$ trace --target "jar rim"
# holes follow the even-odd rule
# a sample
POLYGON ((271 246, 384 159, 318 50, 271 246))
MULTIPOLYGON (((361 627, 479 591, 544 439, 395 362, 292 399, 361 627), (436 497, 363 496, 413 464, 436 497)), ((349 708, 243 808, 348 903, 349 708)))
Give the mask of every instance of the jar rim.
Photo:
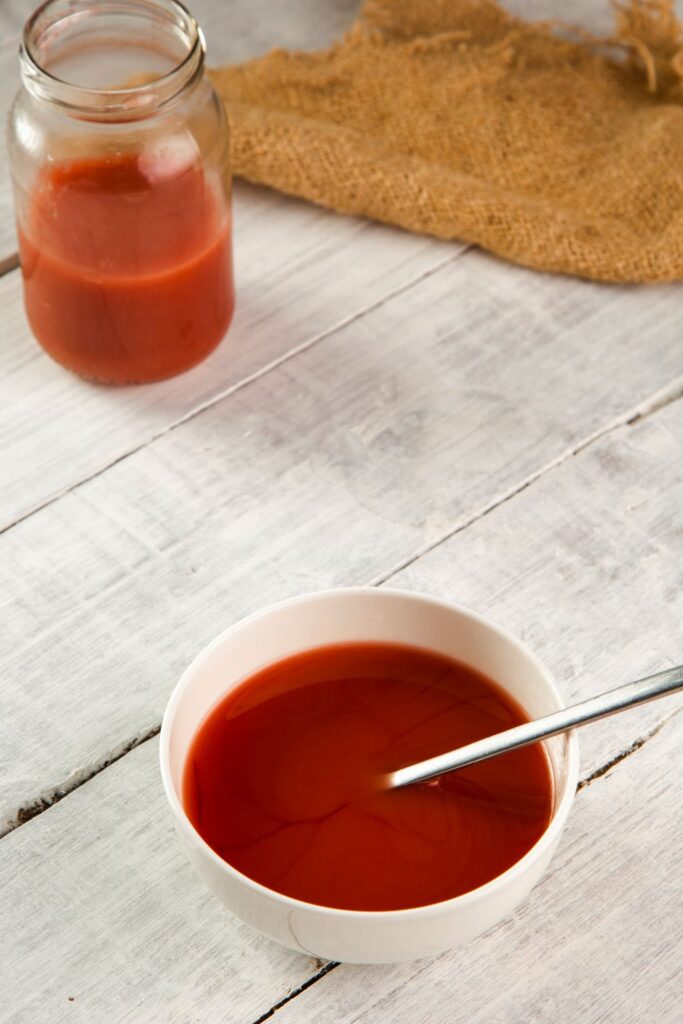
POLYGON ((196 19, 180 0, 104 0, 96 7, 91 0, 44 0, 29 17, 24 26, 19 54, 23 82, 34 96, 64 109, 73 115, 92 120, 131 120, 148 116, 177 97, 179 93, 194 83, 202 71, 206 49, 204 35, 196 19), (104 13, 160 16, 166 19, 167 27, 175 29, 174 36, 182 40, 185 51, 173 67, 150 80, 121 88, 97 88, 73 83, 56 75, 43 65, 36 52, 42 34, 54 29, 63 34, 70 22, 75 24, 87 18, 96 18, 104 13))

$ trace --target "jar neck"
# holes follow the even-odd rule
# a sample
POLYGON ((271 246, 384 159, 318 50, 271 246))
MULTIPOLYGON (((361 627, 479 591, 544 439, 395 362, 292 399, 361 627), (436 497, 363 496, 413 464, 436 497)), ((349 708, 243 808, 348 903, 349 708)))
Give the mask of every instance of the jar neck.
POLYGON ((194 17, 176 0, 47 0, 34 13, 25 25, 20 52, 21 75, 24 86, 33 97, 82 120, 118 122, 142 119, 171 104, 192 88, 202 74, 205 52, 204 37, 194 17))

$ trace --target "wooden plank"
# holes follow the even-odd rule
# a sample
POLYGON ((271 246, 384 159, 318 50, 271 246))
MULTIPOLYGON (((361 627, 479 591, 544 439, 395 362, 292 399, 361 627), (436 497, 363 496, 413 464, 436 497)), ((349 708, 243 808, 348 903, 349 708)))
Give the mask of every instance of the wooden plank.
MULTIPOLYGON (((683 536, 680 510, 683 497, 683 398, 652 415, 619 429, 545 475, 539 482, 496 508, 386 580, 391 585, 424 592, 477 608, 527 642, 552 670, 565 697, 576 701, 683 661, 683 569, 680 563, 683 536)), ((580 733, 582 767, 585 773, 619 755, 635 735, 646 734, 677 703, 674 697, 592 725, 580 733)))
MULTIPOLYGON (((300 48, 310 48, 331 42, 352 22, 360 5, 360 0, 288 0, 279 12, 265 0, 252 0, 248 6, 241 0, 233 0, 226 15, 220 0, 193 0, 189 7, 202 25, 212 27, 218 22, 226 25, 225 39, 222 44, 228 59, 238 60, 260 51, 252 47, 243 50, 246 21, 255 34, 254 43, 262 41, 261 50, 273 45, 300 48), (281 42, 274 34, 277 30, 281 42)), ((35 0, 4 0, 0 9, 0 45, 18 43, 23 23, 37 4, 35 0)), ((571 13, 571 22, 604 32, 612 26, 611 5, 588 0, 575 0, 571 13)), ((512 13, 530 19, 555 19, 563 13, 556 0, 503 0, 502 5, 512 13)), ((214 46, 214 38, 207 38, 209 45, 214 46)), ((681 9, 681 0, 676 0, 677 8, 681 9)))
POLYGON ((614 27, 614 12, 611 4, 602 0, 574 0, 569 12, 560 0, 501 0, 501 5, 511 13, 529 20, 556 20, 578 26, 593 33, 610 35, 614 27))
POLYGON ((0 842, 0 874, 3 890, 3 956, 0 970, 4 1024, 42 1024, 149 1021, 179 1024, 200 1020, 247 1024, 315 972, 316 962, 263 939, 225 911, 196 878, 177 841, 159 782, 156 740, 135 751, 52 810, 0 842))
MULTIPOLYGON (((0 302, 4 316, 4 336, 0 354, 0 475, 4 485, 0 499, 0 529, 144 443, 293 349, 308 343, 462 249, 328 214, 262 190, 240 185, 236 190, 236 251, 239 313, 228 340, 209 362, 189 375, 152 387, 108 393, 83 383, 54 366, 33 343, 22 310, 20 278, 16 273, 0 281, 0 302), (35 417, 37 395, 52 414, 47 419, 35 417)), ((241 58, 266 48, 282 37, 292 45, 308 45, 335 35, 350 12, 348 2, 317 4, 302 0, 288 6, 288 17, 266 16, 262 4, 217 5, 205 1, 195 7, 211 38, 216 60, 241 58)), ((25 12, 18 3, 5 14, 20 28, 25 12)), ((14 72, 3 74, 0 66, 0 81, 13 90, 14 72)), ((0 252, 1 248, 3 189, 0 181, 0 252)))
MULTIPOLYGON (((361 583, 383 575, 509 495, 594 436, 630 416, 672 382, 680 368, 678 289, 613 289, 533 275, 478 256, 448 265, 401 295, 134 454, 3 535, 1 554, 5 579, 0 595, 4 628, 0 656, 7 710, 0 725, 0 821, 10 825, 20 808, 80 779, 158 723, 165 699, 184 665, 206 641, 236 618, 270 601, 315 587, 361 583)), ((678 479, 668 462, 652 485, 673 511, 678 479)), ((663 535, 662 579, 677 571, 663 535)), ((551 548, 540 570, 545 574, 553 556, 551 548)))
POLYGON ((277 1012, 277 1024, 352 1024, 454 1024, 525 1024, 530 1021, 575 1020, 585 1024, 655 1021, 659 1024, 679 1024, 683 989, 681 946, 683 942, 683 886, 680 875, 680 790, 683 783, 683 716, 678 715, 631 757, 578 794, 563 842, 547 874, 515 915, 468 946, 431 960, 382 969, 342 964, 277 1012))
MULTIPOLYGON (((208 64, 217 64, 240 61, 257 55, 275 46, 311 49, 326 45, 341 34, 353 20, 360 0, 289 0, 284 4, 274 4, 268 0, 231 0, 230 4, 219 0, 194 0, 190 7, 206 33, 208 64)), ((36 0, 2 0, 0 7, 0 114, 3 121, 19 85, 17 49, 24 21, 37 5, 36 0)), ((16 250, 16 244, 9 172, 6 159, 0 162, 0 261, 16 250)))
MULTIPOLYGON (((58 1024, 62 1019, 184 1023, 191 1016, 249 1024, 320 969, 320 963, 290 954, 257 937, 219 909, 184 862, 160 790, 155 739, 143 745, 33 821, 0 841, 0 877, 6 908, 3 1002, 9 1024, 58 1024)), ((613 740, 634 752, 580 791, 564 842, 549 872, 519 913, 468 947, 429 961, 380 969, 346 966, 334 970, 277 1012, 281 1022, 450 1022, 456 1020, 513 1023, 555 1016, 571 991, 573 1009, 583 1022, 648 1019, 673 1024, 680 1001, 681 882, 677 871, 683 718, 674 699, 655 706, 660 731, 646 740, 642 710, 612 720, 613 740)), ((639 564, 650 586, 643 592, 618 581, 622 600, 614 617, 611 661, 625 649, 637 672, 656 651, 659 664, 681 650, 680 523, 676 514, 683 490, 683 400, 634 425, 616 431, 562 464, 443 546, 443 573, 436 550, 420 559, 403 585, 433 580, 432 591, 462 598, 466 594, 454 581, 475 578, 473 563, 492 564, 498 554, 498 591, 486 610, 502 622, 512 580, 521 608, 557 603, 565 607, 556 650, 579 653, 590 666, 606 662, 602 603, 594 593, 595 579, 617 564, 622 574, 639 564), (578 533, 574 504, 589 494, 592 514, 578 533), (525 547, 528 563, 520 573, 517 545, 525 547), (471 539, 457 560, 453 545, 471 539), (533 547, 519 530, 530 530, 533 547)), ((610 743, 591 744, 599 725, 583 732, 583 778, 611 758, 610 743)), ((577 694, 594 683, 577 679, 577 694)), ((34 737, 44 732, 35 720, 34 737)))
POLYGON ((157 385, 112 389, 86 383, 54 364, 33 341, 23 313, 20 276, 13 273, 0 280, 0 303, 4 317, 4 334, 0 357, 0 530, 143 444, 264 370, 357 316, 463 251, 461 246, 441 243, 370 223, 322 212, 310 205, 243 184, 235 188, 235 241, 238 302, 234 324, 221 346, 205 363, 188 373, 157 385))
MULTIPOLYGON (((191 871, 173 831, 158 776, 156 739, 140 747, 62 802, 0 842, 0 876, 5 906, 2 991, 5 1024, 60 1024, 63 1020, 182 1024, 195 1019, 250 1024, 320 970, 321 962, 289 952, 257 935, 224 911, 191 871)), ((277 1012, 281 1024, 408 1021, 452 1024, 453 1020, 504 1024, 557 1018, 567 1004, 581 1022, 655 1020, 660 1024, 674 1024, 680 1005, 680 947, 683 913, 678 851, 683 719, 679 714, 630 758, 579 793, 563 843, 547 875, 517 913, 474 943, 432 960, 392 967, 340 966, 277 1012)))
POLYGON ((0 46, 17 48, 23 24, 33 9, 39 5, 32 0, 3 0, 0 10, 0 46))
MULTIPOLYGON (((188 6, 203 28, 207 37, 207 53, 210 61, 246 59, 276 45, 303 49, 326 45, 338 37, 353 21, 361 0, 290 0, 276 8, 267 0, 233 0, 228 6, 220 0, 193 0, 188 6)), ((18 46, 25 21, 38 5, 35 0, 2 0, 0 11, 0 46, 18 46)))

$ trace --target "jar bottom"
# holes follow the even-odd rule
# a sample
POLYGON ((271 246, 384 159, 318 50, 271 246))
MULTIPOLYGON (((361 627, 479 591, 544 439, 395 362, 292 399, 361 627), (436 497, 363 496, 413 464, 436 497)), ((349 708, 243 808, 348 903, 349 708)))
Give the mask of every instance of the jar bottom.
POLYGON ((169 379, 180 375, 196 367, 211 355, 225 339, 234 316, 234 298, 231 298, 224 322, 217 330, 216 334, 203 346, 185 354, 184 358, 179 358, 162 367, 137 372, 131 367, 122 366, 118 368, 111 366, 101 372, 84 370, 82 360, 70 359, 68 353, 62 348, 55 350, 49 343, 45 343, 39 336, 32 323, 30 314, 27 309, 27 317, 36 341, 42 350, 55 362, 70 372, 88 382, 105 386, 144 385, 169 379))
POLYGON ((188 261, 161 272, 124 276, 95 274, 67 263, 33 243, 23 231, 19 231, 25 306, 29 324, 40 346, 57 362, 85 379, 114 384, 146 383, 174 376, 198 364, 220 343, 232 319, 234 304, 231 236, 225 226, 207 247, 188 261))

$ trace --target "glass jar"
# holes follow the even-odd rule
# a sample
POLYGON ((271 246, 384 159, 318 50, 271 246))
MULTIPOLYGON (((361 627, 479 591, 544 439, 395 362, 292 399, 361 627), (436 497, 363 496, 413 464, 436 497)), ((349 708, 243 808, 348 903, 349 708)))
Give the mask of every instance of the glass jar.
POLYGON ((230 205, 229 140, 223 108, 204 73, 204 40, 197 22, 177 0, 47 0, 26 23, 20 55, 22 85, 10 114, 9 148, 26 309, 32 331, 46 352, 67 368, 87 378, 110 384, 155 381, 188 369, 212 351, 227 330, 234 306, 230 205))

